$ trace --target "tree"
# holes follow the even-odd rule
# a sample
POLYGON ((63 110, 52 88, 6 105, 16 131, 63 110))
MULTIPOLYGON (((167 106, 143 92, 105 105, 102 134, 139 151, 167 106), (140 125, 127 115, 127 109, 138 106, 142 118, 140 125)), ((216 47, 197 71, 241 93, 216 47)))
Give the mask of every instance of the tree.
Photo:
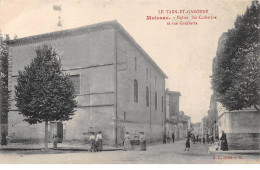
POLYGON ((259 2, 256 0, 252 2, 252 4, 246 11, 243 15, 237 17, 235 23, 235 27, 227 32, 227 38, 225 42, 223 50, 217 53, 216 62, 216 66, 212 76, 212 85, 214 92, 217 96, 217 100, 228 110, 240 110, 244 108, 248 108, 253 106, 259 113, 260 97, 260 55, 259 57, 260 49, 260 15, 259 2))
POLYGON ((56 52, 52 47, 47 45, 45 45, 36 48, 36 56, 28 66, 25 66, 25 71, 19 71, 17 82, 18 83, 15 87, 15 95, 16 105, 18 109, 20 114, 24 115, 24 120, 30 124, 35 124, 45 122, 45 149, 49 148, 48 147, 48 121, 66 121, 70 119, 74 114, 77 103, 75 99, 76 95, 75 93, 75 89, 68 75, 61 72, 61 62, 56 52))
MULTIPOLYGON (((5 138, 7 134, 7 130, 8 116, 9 106, 10 92, 8 89, 8 62, 9 52, 8 48, 1 35, 0 36, 0 122, 1 126, 2 124, 1 131, 2 138, 5 138)), ((5 139, 1 141, 2 144, 2 141, 6 141, 6 139, 5 139)))

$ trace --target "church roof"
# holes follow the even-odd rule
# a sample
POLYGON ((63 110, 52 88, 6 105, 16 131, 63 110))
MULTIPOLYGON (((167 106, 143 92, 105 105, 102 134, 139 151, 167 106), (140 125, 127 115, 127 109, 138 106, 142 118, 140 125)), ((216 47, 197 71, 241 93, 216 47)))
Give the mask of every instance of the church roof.
POLYGON ((108 29, 114 29, 119 32, 123 36, 142 54, 143 54, 148 61, 161 73, 164 78, 168 78, 167 76, 160 68, 151 58, 142 48, 133 38, 123 27, 121 24, 120 24, 115 20, 111 21, 103 22, 91 25, 84 26, 76 28, 59 31, 58 31, 47 33, 31 36, 26 37, 13 40, 10 40, 6 42, 9 46, 17 46, 35 43, 43 41, 47 41, 55 39, 67 37, 76 36, 87 33, 100 31, 108 29))

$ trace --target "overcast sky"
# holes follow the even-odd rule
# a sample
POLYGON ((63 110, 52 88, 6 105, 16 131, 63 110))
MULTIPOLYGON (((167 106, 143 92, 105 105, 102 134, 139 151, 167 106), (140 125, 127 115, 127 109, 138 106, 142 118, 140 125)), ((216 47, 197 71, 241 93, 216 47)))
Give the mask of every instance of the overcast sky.
MULTIPOLYGON (((212 93, 210 81, 210 76, 212 73, 212 61, 216 54, 218 39, 222 33, 233 27, 237 15, 244 13, 246 9, 251 3, 251 1, 237 0, 153 0, 128 0, 104 0, 100 1, 94 0, 65 0, 61 1, 57 0, 0 0, 0 31, 4 34, 8 33, 13 37, 16 33, 19 38, 27 36, 56 31, 60 29, 56 26, 60 14, 63 22, 63 29, 67 29, 106 21, 117 20, 162 69, 167 74, 169 78, 166 83, 168 88, 173 91, 180 91, 181 95, 180 100, 180 109, 184 111, 186 115, 191 116, 192 122, 198 122, 206 115, 209 109, 210 97, 212 93), (173 16, 177 17, 177 14, 171 14, 166 15, 158 14, 158 10, 209 10, 208 16, 217 16, 216 20, 197 20, 198 25, 184 26, 167 26, 166 21, 150 21, 146 20, 146 16, 173 16), (53 5, 58 5, 62 3, 62 12, 53 11, 53 5)), ((178 14, 180 16, 191 16, 191 14, 178 14)))

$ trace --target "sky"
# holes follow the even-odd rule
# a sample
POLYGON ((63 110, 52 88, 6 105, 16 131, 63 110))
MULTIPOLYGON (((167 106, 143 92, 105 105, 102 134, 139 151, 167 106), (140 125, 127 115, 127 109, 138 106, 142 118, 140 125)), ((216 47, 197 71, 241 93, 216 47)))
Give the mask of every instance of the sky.
MULTIPOLYGON (((63 26, 63 30, 107 21, 116 20, 121 24, 136 41, 150 56, 167 75, 166 86, 170 91, 178 91, 181 93, 180 100, 180 110, 184 111, 186 115, 190 116, 193 123, 198 122, 206 115, 209 109, 210 97, 213 93, 211 88, 210 77, 212 73, 212 65, 213 59, 216 55, 218 40, 222 33, 227 31, 233 27, 236 17, 244 13, 246 9, 251 3, 251 1, 241 0, 101 0, 8 0, 0 0, 0 33, 5 34, 10 34, 11 38, 16 35, 20 38, 28 36, 51 32, 61 30, 57 26, 58 16, 61 16, 63 26), (183 21, 197 21, 198 25, 166 25, 167 21, 157 20, 146 20, 146 16, 167 16, 171 17, 184 16, 189 17, 189 20, 182 20, 183 21), (218 19, 212 19, 190 20, 191 14, 166 14, 166 10, 208 10, 207 16, 216 16, 218 19), (62 12, 53 11, 53 5, 59 5, 62 4, 62 12), (159 14, 158 10, 164 10, 164 14, 159 14)), ((181 20, 169 20, 172 22, 180 22, 181 20)), ((199 16, 198 13, 193 15, 199 16)))

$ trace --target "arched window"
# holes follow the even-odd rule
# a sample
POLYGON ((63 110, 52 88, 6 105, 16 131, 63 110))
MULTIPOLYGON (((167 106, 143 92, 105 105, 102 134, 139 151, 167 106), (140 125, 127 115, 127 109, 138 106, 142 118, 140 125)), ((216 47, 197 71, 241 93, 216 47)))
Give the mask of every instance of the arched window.
POLYGON ((146 106, 149 107, 149 89, 150 88, 146 87, 146 106))
POLYGON ((162 97, 162 113, 164 109, 163 106, 164 108, 164 106, 163 102, 164 104, 163 95, 162 97))
POLYGON ((146 68, 146 77, 148 81, 148 68, 146 68))
POLYGON ((157 110, 157 93, 155 91, 155 110, 157 110))
POLYGON ((138 84, 137 80, 134 80, 134 102, 138 103, 138 84))
POLYGON ((135 56, 135 61, 134 66, 136 72, 137 69, 137 58, 135 56))

